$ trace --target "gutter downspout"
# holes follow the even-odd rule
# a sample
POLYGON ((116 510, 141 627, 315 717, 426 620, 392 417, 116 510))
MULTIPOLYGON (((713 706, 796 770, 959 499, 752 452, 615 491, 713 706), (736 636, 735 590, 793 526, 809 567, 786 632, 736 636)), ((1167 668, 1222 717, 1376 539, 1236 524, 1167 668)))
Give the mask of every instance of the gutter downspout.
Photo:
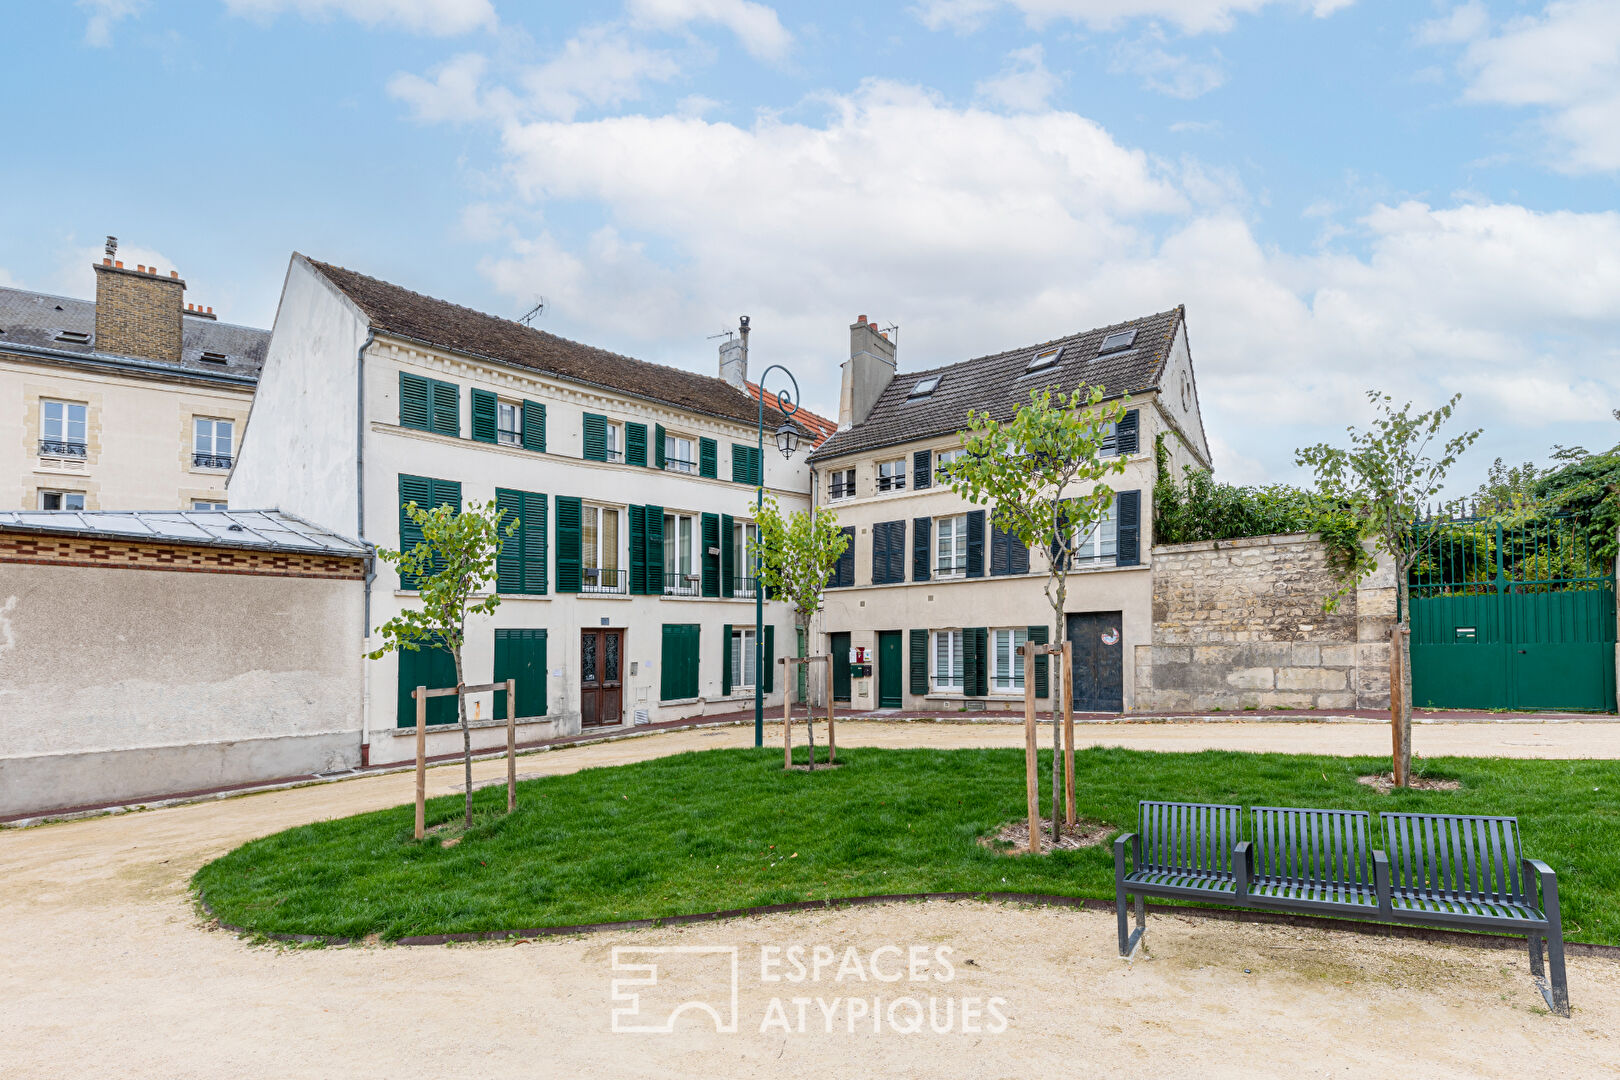
MULTIPOLYGON (((376 328, 368 326, 367 337, 358 349, 356 358, 357 374, 356 449, 357 539, 365 543, 365 503, 364 456, 366 411, 364 359, 366 351, 375 340, 376 328)), ((360 760, 363 767, 369 764, 370 677, 371 671, 362 656, 361 705, 361 733, 360 760)), ((368 642, 370 634, 372 585, 376 577, 376 556, 373 548, 367 559, 364 586, 362 642, 368 642)))

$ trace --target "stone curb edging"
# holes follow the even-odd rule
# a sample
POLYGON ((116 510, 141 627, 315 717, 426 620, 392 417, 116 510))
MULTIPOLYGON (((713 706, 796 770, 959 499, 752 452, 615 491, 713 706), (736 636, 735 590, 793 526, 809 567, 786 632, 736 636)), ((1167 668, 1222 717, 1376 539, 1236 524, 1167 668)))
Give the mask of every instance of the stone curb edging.
MULTIPOLYGON (((929 901, 970 901, 1016 903, 1038 906, 1113 911, 1114 903, 1106 899, 1011 892, 926 892, 905 894, 879 894, 823 900, 812 900, 634 920, 498 931, 484 931, 402 937, 386 944, 410 946, 525 940, 627 930, 684 926, 775 914, 811 911, 832 911, 861 906, 929 901)), ((1524 938, 1517 936, 1264 911, 1148 904, 1147 911, 1159 915, 1182 915, 1221 921, 1289 926, 1323 930, 1338 929, 1371 936, 1391 937, 1489 949, 1524 948, 1524 938)), ((195 894, 198 903, 218 927, 242 936, 284 943, 344 946, 364 943, 358 938, 254 931, 221 920, 199 889, 195 894)), ((1620 945, 1565 941, 1567 955, 1603 957, 1620 960, 1620 945)))

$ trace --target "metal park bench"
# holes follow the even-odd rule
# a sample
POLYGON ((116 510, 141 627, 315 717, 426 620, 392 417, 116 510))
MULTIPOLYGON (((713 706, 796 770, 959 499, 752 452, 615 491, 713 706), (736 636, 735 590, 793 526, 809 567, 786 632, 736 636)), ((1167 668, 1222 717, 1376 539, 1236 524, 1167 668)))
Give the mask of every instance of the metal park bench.
POLYGON ((1115 842, 1116 908, 1120 953, 1130 957, 1145 933, 1145 895, 1192 900, 1243 908, 1370 918, 1391 923, 1487 930, 1527 935, 1533 977, 1553 1013, 1570 1015, 1555 874, 1544 862, 1522 858, 1517 821, 1511 817, 1384 813, 1385 850, 1374 850, 1370 841, 1371 815, 1363 811, 1265 807, 1251 807, 1249 838, 1242 837, 1242 810, 1235 805, 1141 802, 1139 832, 1122 834, 1115 842), (1127 899, 1135 896, 1136 928, 1130 929, 1127 899), (1544 974, 1543 943, 1550 972, 1544 974))

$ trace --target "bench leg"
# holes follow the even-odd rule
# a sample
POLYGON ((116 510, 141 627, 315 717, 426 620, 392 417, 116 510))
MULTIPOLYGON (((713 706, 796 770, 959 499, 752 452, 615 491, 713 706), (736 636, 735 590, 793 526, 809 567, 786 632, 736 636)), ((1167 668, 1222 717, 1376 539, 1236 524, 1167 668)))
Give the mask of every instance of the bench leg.
POLYGON ((1530 963, 1530 970, 1533 978, 1540 982, 1545 976, 1543 954, 1543 936, 1538 932, 1532 932, 1527 935, 1527 940, 1530 963))
POLYGON ((1130 925, 1127 894, 1122 891, 1116 896, 1116 907, 1117 927, 1120 957, 1129 959, 1139 945, 1145 931, 1145 912, 1144 899, 1141 894, 1136 894, 1134 898, 1136 917, 1136 929, 1131 930, 1130 925))
POLYGON ((1546 937, 1549 977, 1544 996, 1552 1012, 1560 1017, 1569 1017, 1570 1013, 1561 925, 1555 921, 1549 928, 1546 937))

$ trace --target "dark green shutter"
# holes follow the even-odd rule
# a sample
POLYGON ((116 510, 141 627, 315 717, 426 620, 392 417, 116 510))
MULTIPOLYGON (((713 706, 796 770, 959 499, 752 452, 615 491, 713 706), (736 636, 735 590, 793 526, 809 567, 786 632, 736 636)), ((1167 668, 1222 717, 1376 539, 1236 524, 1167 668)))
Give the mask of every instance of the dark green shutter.
POLYGON ((992 519, 990 530, 990 561, 989 572, 991 576, 1003 576, 1010 573, 1011 550, 1009 541, 1010 537, 992 519))
POLYGON ((579 593, 581 588, 582 538, 582 506, 580 498, 559 496, 555 498, 557 540, 556 563, 556 592, 561 593, 579 593))
POLYGON ((646 527, 645 561, 646 567, 646 593, 650 595, 662 595, 665 587, 664 574, 664 558, 663 507, 650 505, 645 507, 646 527))
POLYGON ((1127 411, 1118 423, 1116 430, 1116 452, 1121 455, 1131 455, 1137 453, 1139 448, 1139 410, 1133 409, 1127 411))
POLYGON ((645 424, 639 423, 625 423, 625 452, 627 464, 645 467, 647 463, 647 429, 645 424))
POLYGON ((502 512, 498 530, 502 544, 497 560, 497 592, 509 594, 525 592, 524 583, 524 535, 530 526, 526 516, 523 492, 497 488, 495 494, 497 509, 502 512), (505 529, 516 521, 518 528, 508 535, 505 529))
POLYGON ((667 464, 666 455, 666 431, 662 425, 655 425, 654 432, 654 467, 661 470, 666 468, 667 464))
POLYGON ((747 447, 732 443, 732 469, 731 478, 733 482, 742 483, 748 483, 748 460, 747 447))
POLYGON ((964 693, 969 696, 986 696, 989 691, 989 669, 991 665, 988 628, 970 628, 963 630, 964 652, 964 693))
MULTIPOLYGON (((419 685, 431 689, 451 688, 456 684, 454 660, 449 651, 441 647, 431 648, 425 646, 416 650, 399 650, 398 655, 398 686, 397 727, 414 729, 416 721, 416 707, 412 692, 419 685)), ((428 699, 426 719, 429 726, 458 723, 456 699, 453 695, 428 699)))
POLYGON ((910 634, 910 653, 909 658, 910 690, 913 695, 924 696, 929 690, 928 657, 928 631, 924 629, 911 629, 910 634))
POLYGON ((700 626, 696 624, 664 624, 662 628, 662 666, 659 700, 668 701, 689 699, 699 696, 699 660, 700 626))
POLYGON ((400 371, 400 399, 399 420, 400 426, 421 430, 430 430, 429 392, 430 380, 420 376, 400 371))
POLYGON ((717 478, 717 442, 711 438, 699 438, 699 476, 709 478, 717 478))
POLYGON ((855 527, 846 525, 841 530, 846 542, 846 546, 836 562, 828 583, 828 587, 850 587, 854 585, 855 539, 855 527))
POLYGON ((774 692, 775 648, 775 626, 767 625, 763 631, 764 649, 762 665, 764 670, 756 674, 756 678, 762 681, 763 692, 768 693, 774 692))
POLYGON ((729 696, 732 690, 732 680, 733 646, 732 642, 733 628, 731 624, 727 624, 722 627, 722 661, 721 690, 722 696, 729 696))
POLYGON ((728 515, 722 515, 720 519, 720 582, 721 597, 733 597, 736 572, 735 562, 734 519, 728 515))
POLYGON ((431 395, 431 430, 436 433, 459 437, 460 432, 459 423, 460 412, 459 397, 459 385, 433 380, 430 387, 431 395))
MULTIPOLYGON (((1048 656, 1041 654, 1035 657, 1035 697, 1042 698, 1049 696, 1049 671, 1048 656)), ((1043 625, 1027 627, 1027 639, 1030 644, 1045 645, 1049 643, 1049 627, 1043 625)))
POLYGON ((548 546, 547 495, 538 493, 523 493, 522 547, 523 569, 523 592, 531 594, 546 594, 548 584, 548 546))
POLYGON ((718 597, 720 593, 720 580, 721 560, 719 534, 719 515, 704 512, 701 516, 701 541, 702 545, 701 570, 701 592, 704 597, 718 597))
POLYGON ((913 490, 920 490, 930 488, 931 482, 932 450, 919 450, 913 454, 913 490))
MULTIPOLYGON (((547 629, 497 629, 495 633, 495 662, 492 682, 502 684, 510 678, 516 681, 516 717, 523 718, 545 716, 548 709, 547 684, 547 629)), ((493 713, 496 720, 506 720, 506 695, 504 687, 495 691, 493 713)))
POLYGON ((498 442, 497 429, 497 414, 498 400, 495 394, 473 387, 470 391, 471 407, 471 422, 470 435, 473 440, 488 443, 498 442))
POLYGON ((583 433, 582 456, 585 460, 606 461, 606 417, 588 413, 583 415, 583 433))
POLYGON ((966 577, 971 578, 980 578, 984 576, 984 552, 985 512, 980 509, 967 512, 966 523, 968 533, 966 577))
MULTIPOLYGON (((423 541, 422 531, 411 519, 405 507, 407 503, 413 502, 423 509, 432 509, 433 481, 429 478, 399 474, 399 550, 406 553, 423 541)), ((400 572, 400 588, 407 590, 414 589, 418 586, 415 576, 400 572)))
POLYGON ((646 507, 632 504, 628 509, 629 591, 632 594, 638 595, 647 593, 646 534, 646 507))
POLYGON ((1115 512, 1117 525, 1116 566, 1134 566, 1140 564, 1140 490, 1117 492, 1115 503, 1115 512))
POLYGON ((521 423, 522 427, 521 440, 523 448, 533 451, 544 452, 546 448, 546 416, 545 405, 525 400, 522 404, 521 423))

